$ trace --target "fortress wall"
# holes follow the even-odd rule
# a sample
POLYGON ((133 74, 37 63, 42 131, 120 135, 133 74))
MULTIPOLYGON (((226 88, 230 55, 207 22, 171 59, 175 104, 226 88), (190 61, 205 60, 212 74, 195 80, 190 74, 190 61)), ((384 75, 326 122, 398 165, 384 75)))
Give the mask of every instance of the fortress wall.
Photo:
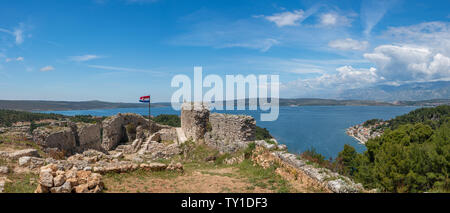
POLYGON ((203 139, 207 129, 206 129, 209 118, 210 111, 207 107, 202 104, 198 103, 183 103, 181 109, 181 127, 185 134, 188 139, 190 138, 196 141, 200 139, 203 139))
POLYGON ((255 134, 256 122, 254 118, 250 116, 242 115, 235 115, 218 113, 214 113, 209 116, 209 121, 211 128, 211 136, 215 137, 219 139, 232 142, 233 141, 255 141, 255 134))

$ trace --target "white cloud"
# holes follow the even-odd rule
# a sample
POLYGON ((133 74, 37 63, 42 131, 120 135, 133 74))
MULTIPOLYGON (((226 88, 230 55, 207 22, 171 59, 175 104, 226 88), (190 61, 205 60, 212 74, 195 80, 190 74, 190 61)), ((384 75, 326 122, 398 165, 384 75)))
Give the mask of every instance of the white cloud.
POLYGON ((306 18, 305 13, 303 10, 295 10, 292 12, 288 12, 290 11, 279 13, 274 14, 271 16, 264 16, 265 19, 275 23, 278 27, 289 26, 293 26, 297 25, 306 18))
POLYGON ((334 25, 338 22, 337 21, 338 18, 336 14, 328 13, 326 14, 322 14, 321 17, 321 23, 324 25, 334 25))
POLYGON ((102 58, 102 56, 87 54, 89 55, 73 56, 69 57, 70 59, 70 60, 78 62, 82 62, 91 60, 95 59, 102 58))
POLYGON ((450 22, 426 22, 415 25, 399 27, 390 27, 384 34, 383 32, 383 37, 391 40, 396 41, 401 44, 405 44, 425 46, 435 50, 438 52, 442 52, 446 55, 450 55, 450 22))
POLYGON ((391 45, 382 45, 376 48, 375 48, 373 53, 367 53, 363 56, 377 65, 378 70, 377 73, 388 81, 430 81, 448 78, 450 77, 450 58, 439 52, 435 52, 431 49, 427 47, 422 47, 402 45, 401 46, 391 45))
POLYGON ((18 56, 20 57, 14 58, 7 58, 6 57, 5 62, 18 61, 24 61, 24 57, 18 56))
POLYGON ((339 15, 338 13, 334 12, 328 12, 330 13, 325 13, 320 15, 320 25, 325 26, 351 26, 351 20, 345 16, 339 15))
POLYGON ((370 44, 366 41, 362 41, 354 40, 350 38, 345 38, 347 39, 342 39, 336 40, 329 42, 328 46, 336 49, 345 50, 366 50, 369 45, 370 44))
POLYGON ((365 28, 364 33, 369 36, 372 30, 380 21, 388 11, 390 9, 395 5, 398 0, 363 0, 362 4, 361 5, 361 19, 363 24, 365 28))
POLYGON ((162 74, 161 72, 151 71, 153 70, 137 69, 133 68, 119 67, 112 66, 96 65, 88 65, 88 67, 99 69, 115 71, 132 72, 143 73, 147 73, 162 74))
POLYGON ((40 71, 45 72, 54 70, 54 67, 49 65, 49 66, 42 67, 40 70, 40 71))
POLYGON ((24 41, 24 35, 23 37, 24 30, 24 26, 26 26, 22 23, 20 23, 18 27, 14 28, 14 30, 9 30, 4 28, 0 28, 0 32, 3 32, 11 35, 14 36, 15 40, 15 43, 18 45, 22 44, 24 41))
POLYGON ((23 43, 24 39, 23 38, 23 30, 18 28, 14 30, 13 34, 15 37, 15 41, 17 45, 18 43, 18 45, 23 43))
POLYGON ((255 40, 251 41, 242 43, 234 43, 226 44, 220 47, 242 47, 254 49, 258 49, 262 52, 266 52, 267 51, 273 46, 280 43, 277 39, 267 39, 255 40))
POLYGON ((304 79, 300 79, 283 84, 281 88, 286 91, 295 91, 297 96, 299 95, 308 97, 317 95, 321 92, 330 93, 334 92, 338 92, 342 90, 349 89, 358 88, 374 84, 383 79, 376 74, 377 69, 372 67, 368 69, 360 68, 354 68, 351 66, 343 66, 336 69, 337 72, 333 74, 326 73, 318 77, 314 78, 304 79))

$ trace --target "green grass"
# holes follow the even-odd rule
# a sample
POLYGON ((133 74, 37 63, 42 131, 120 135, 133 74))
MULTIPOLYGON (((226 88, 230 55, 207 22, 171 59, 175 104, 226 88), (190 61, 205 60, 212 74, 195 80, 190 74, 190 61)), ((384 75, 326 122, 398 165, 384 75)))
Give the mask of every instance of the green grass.
POLYGON ((36 174, 30 173, 27 173, 23 174, 11 174, 7 177, 14 182, 6 182, 4 192, 7 193, 33 193, 37 186, 38 175, 36 174))
POLYGON ((103 179, 106 181, 111 181, 115 183, 113 184, 120 184, 124 183, 130 178, 136 178, 140 180, 144 180, 150 178, 172 179, 182 175, 182 173, 174 171, 169 171, 165 170, 161 171, 150 171, 141 169, 137 169, 137 170, 125 173, 121 173, 109 172, 103 175, 103 179))
POLYGON ((253 165, 252 161, 246 158, 242 163, 238 164, 239 172, 242 176, 247 178, 251 184, 257 187, 270 189, 271 190, 282 193, 290 192, 291 187, 289 183, 281 177, 275 172, 277 165, 273 165, 273 166, 266 169, 258 165, 253 165))
POLYGON ((264 139, 266 143, 276 145, 276 144, 273 140, 269 139, 264 139))
POLYGON ((41 156, 45 156, 45 154, 40 146, 35 143, 35 142, 10 136, 8 136, 0 135, 0 150, 3 148, 7 148, 18 149, 16 150, 31 148, 36 149, 41 156))

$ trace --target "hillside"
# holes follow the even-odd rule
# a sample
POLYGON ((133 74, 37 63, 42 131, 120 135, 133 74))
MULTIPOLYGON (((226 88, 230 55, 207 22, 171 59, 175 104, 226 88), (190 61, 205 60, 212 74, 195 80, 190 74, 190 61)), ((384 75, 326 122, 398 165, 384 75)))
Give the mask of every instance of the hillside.
POLYGON ((395 104, 384 102, 371 101, 361 100, 342 100, 328 99, 306 98, 300 98, 296 99, 280 99, 280 106, 316 106, 320 105, 333 106, 353 106, 351 105, 360 106, 380 106, 393 105, 395 104))
POLYGON ((335 162, 340 173, 347 175, 362 183, 369 188, 377 188, 385 192, 450 192, 450 181, 449 177, 450 165, 450 106, 439 106, 434 108, 421 108, 388 121, 385 131, 380 137, 369 139, 366 143, 367 150, 363 153, 357 153, 353 147, 345 145, 344 149, 339 155, 335 162))
POLYGON ((380 85, 372 87, 353 89, 346 90, 340 93, 338 98, 343 99, 367 99, 379 101, 383 101, 388 102, 401 100, 408 101, 420 100, 433 99, 450 99, 450 81, 437 81, 435 82, 409 83, 397 86, 393 85, 380 85))
MULTIPOLYGON (((52 101, 30 100, 0 100, 0 109, 6 109, 26 111, 52 111, 75 110, 103 109, 124 108, 137 108, 148 107, 148 104, 138 103, 118 103, 99 101, 83 101, 79 102, 69 101, 52 101)), ((286 98, 279 99, 279 106, 425 106, 450 105, 450 99, 438 99, 414 101, 397 101, 392 103, 386 102, 366 100, 341 100, 329 99, 307 98, 298 98, 292 99, 286 98)), ((159 103, 152 103, 150 107, 167 107, 172 105, 168 102, 161 102, 159 103)), ((246 103, 248 106, 248 99, 246 99, 246 103)), ((237 104, 236 99, 233 103, 237 104)), ((226 106, 226 102, 224 101, 224 106, 226 106)))
MULTIPOLYGON (((8 109, 28 111, 39 111, 76 110, 99 109, 124 108, 132 108, 147 107, 147 104, 137 103, 117 103, 98 101, 83 101, 79 102, 65 101, 52 101, 30 100, 0 100, 0 109, 8 109)), ((170 106, 170 103, 156 103, 151 106, 153 107, 170 106)))

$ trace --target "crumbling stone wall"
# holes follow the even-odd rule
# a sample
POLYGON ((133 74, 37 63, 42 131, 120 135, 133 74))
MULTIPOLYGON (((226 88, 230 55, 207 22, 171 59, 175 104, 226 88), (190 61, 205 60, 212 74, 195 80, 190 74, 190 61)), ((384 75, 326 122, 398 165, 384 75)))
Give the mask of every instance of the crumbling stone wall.
POLYGON ((209 122, 211 127, 211 135, 215 136, 221 139, 232 141, 255 141, 255 134, 256 122, 253 117, 245 115, 237 115, 216 113, 212 113, 209 118, 209 122))
POLYGON ((103 130, 102 142, 101 146, 106 150, 111 150, 115 148, 122 141, 126 138, 128 139, 126 133, 126 126, 131 124, 137 128, 145 129, 149 130, 153 133, 165 128, 171 128, 168 126, 160 125, 152 121, 149 121, 142 116, 137 114, 131 113, 118 113, 118 114, 110 117, 106 119, 102 122, 103 130))
POLYGON ((188 139, 191 138, 195 141, 200 140, 198 139, 203 139, 206 132, 210 113, 208 108, 204 105, 200 103, 183 103, 181 109, 181 127, 185 134, 188 139))
POLYGON ((234 152, 240 149, 247 147, 249 141, 255 141, 255 136, 256 122, 253 117, 244 115, 234 115, 228 114, 214 113, 209 116, 209 129, 205 137, 205 141, 208 145, 216 148, 222 152, 234 152))
POLYGON ((95 124, 81 123, 77 123, 77 132, 76 136, 78 143, 77 141, 77 145, 78 149, 77 152, 81 152, 90 149, 101 150, 101 124, 97 123, 95 124))
POLYGON ((195 140, 204 139, 204 142, 208 145, 216 148, 222 152, 233 152, 239 149, 247 147, 248 142, 255 140, 255 135, 256 123, 254 117, 243 115, 237 115, 214 113, 210 114, 209 109, 204 105, 197 103, 183 103, 181 115, 181 127, 187 138, 191 138, 195 140))
POLYGON ((50 127, 39 127, 33 131, 33 139, 37 144, 42 146, 45 148, 56 148, 65 151, 66 154, 70 154, 75 151, 76 143, 76 139, 71 127, 48 126, 50 127))

